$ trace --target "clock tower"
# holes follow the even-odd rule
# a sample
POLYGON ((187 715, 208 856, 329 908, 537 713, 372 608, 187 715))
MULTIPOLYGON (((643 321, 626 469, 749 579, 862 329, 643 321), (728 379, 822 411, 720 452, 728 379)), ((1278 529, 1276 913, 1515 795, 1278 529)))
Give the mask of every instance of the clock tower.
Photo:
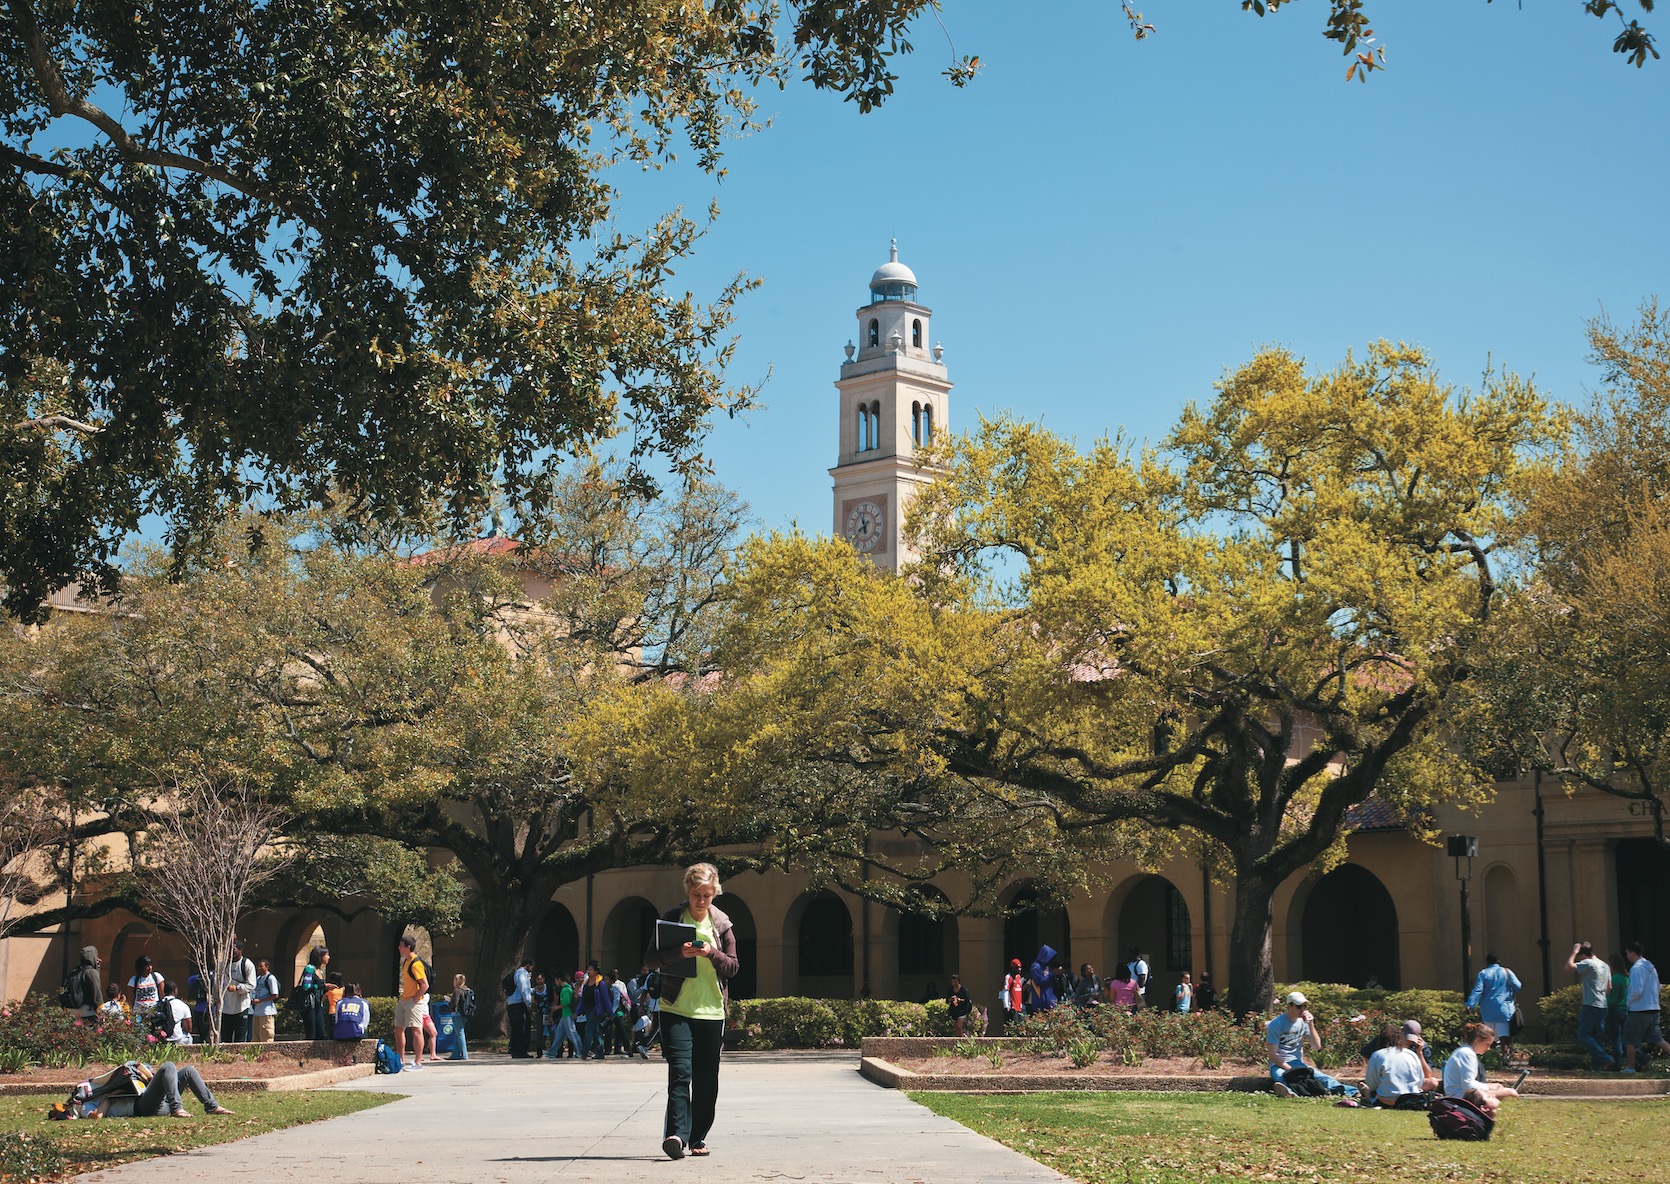
POLYGON ((839 458, 831 473, 834 485, 834 529, 879 569, 896 572, 918 556, 903 538, 903 516, 917 490, 933 478, 917 466, 915 451, 947 428, 949 382, 941 345, 929 346, 931 310, 918 303, 915 273, 899 261, 895 239, 888 260, 870 277, 870 302, 857 311, 858 345, 849 342, 836 386, 839 393, 839 458))

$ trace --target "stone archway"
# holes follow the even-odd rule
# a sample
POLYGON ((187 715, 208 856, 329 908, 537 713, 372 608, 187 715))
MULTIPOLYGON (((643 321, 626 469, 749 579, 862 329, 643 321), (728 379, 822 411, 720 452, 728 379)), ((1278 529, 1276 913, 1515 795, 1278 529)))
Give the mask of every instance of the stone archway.
POLYGON ((736 999, 754 998, 757 994, 758 972, 758 944, 756 923, 747 902, 728 890, 716 899, 715 905, 731 920, 739 965, 738 973, 729 984, 729 995, 736 999))
MULTIPOLYGON (((884 948, 891 947, 893 954, 894 997, 911 1001, 921 1000, 931 988, 935 997, 943 997, 951 973, 960 973, 959 959, 960 941, 958 921, 955 915, 942 911, 935 915, 903 909, 888 909, 883 915, 882 935, 884 948)), ((930 885, 917 887, 916 892, 940 909, 950 903, 942 892, 930 885)))
POLYGON ((1302 910, 1299 925, 1290 927, 1300 932, 1300 975, 1306 982, 1341 983, 1360 988, 1372 981, 1395 990, 1401 983, 1398 918, 1392 897, 1376 875, 1359 865, 1347 863, 1321 877, 1295 906, 1302 910))
POLYGON ((792 993, 814 998, 851 998, 855 997, 853 923, 852 914, 844 900, 831 891, 801 894, 785 917, 785 970, 793 969, 795 986, 792 993))
POLYGON ((616 903, 609 913, 602 928, 600 945, 597 957, 602 971, 606 974, 613 970, 620 970, 624 977, 629 977, 641 967, 643 955, 654 937, 654 925, 661 911, 647 899, 637 896, 629 896, 616 903))
POLYGON ((1112 976, 1118 964, 1132 961, 1130 950, 1135 947, 1149 965, 1150 981, 1144 997, 1148 1006, 1169 1009, 1173 1004, 1175 988, 1184 972, 1193 972, 1192 921, 1187 902, 1180 890, 1165 876, 1151 874, 1140 877, 1124 894, 1113 927, 1110 957, 1118 960, 1101 971, 1104 980, 1112 976))

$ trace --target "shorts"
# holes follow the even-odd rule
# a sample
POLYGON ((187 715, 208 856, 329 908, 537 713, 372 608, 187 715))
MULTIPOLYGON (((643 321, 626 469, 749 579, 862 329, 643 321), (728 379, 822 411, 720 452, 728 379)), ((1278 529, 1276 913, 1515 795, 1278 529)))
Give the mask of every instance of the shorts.
POLYGON ((396 1029, 421 1029, 429 1014, 427 995, 412 1000, 400 999, 396 1004, 394 1025, 396 1029))
POLYGON ((1510 1021, 1505 1020, 1498 1022, 1487 1022, 1494 1032, 1498 1039, 1508 1039, 1511 1034, 1511 1025, 1510 1021))
POLYGON ((1627 1014, 1622 1033, 1622 1043, 1632 1048, 1638 1048, 1649 1045, 1655 1045, 1663 1041, 1659 1011, 1632 1011, 1627 1014))

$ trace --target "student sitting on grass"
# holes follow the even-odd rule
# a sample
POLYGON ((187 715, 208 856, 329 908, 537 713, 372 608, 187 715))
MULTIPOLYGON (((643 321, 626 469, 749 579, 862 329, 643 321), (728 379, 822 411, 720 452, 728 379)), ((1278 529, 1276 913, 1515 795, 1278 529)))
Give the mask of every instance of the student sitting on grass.
MULTIPOLYGON (((1494 1117, 1503 1097, 1519 1097, 1517 1088, 1485 1081, 1481 1077, 1480 1057, 1496 1043, 1497 1035, 1492 1023, 1468 1023, 1463 1030, 1463 1040, 1445 1064, 1443 1072, 1443 1089, 1446 1096, 1465 1099, 1476 1104, 1488 1115, 1494 1117)), ((1522 1084, 1529 1071, 1520 1072, 1516 1085, 1522 1084)))

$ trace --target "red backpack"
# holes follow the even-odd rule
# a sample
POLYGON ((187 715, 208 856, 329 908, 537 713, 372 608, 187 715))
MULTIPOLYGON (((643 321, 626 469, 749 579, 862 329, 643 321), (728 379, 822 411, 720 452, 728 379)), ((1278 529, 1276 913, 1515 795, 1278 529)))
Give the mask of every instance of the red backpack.
POLYGON ((1429 1121, 1436 1138, 1475 1141, 1489 1140, 1495 1121, 1474 1103, 1466 1099, 1445 1096, 1434 1099, 1429 1110, 1429 1121))

